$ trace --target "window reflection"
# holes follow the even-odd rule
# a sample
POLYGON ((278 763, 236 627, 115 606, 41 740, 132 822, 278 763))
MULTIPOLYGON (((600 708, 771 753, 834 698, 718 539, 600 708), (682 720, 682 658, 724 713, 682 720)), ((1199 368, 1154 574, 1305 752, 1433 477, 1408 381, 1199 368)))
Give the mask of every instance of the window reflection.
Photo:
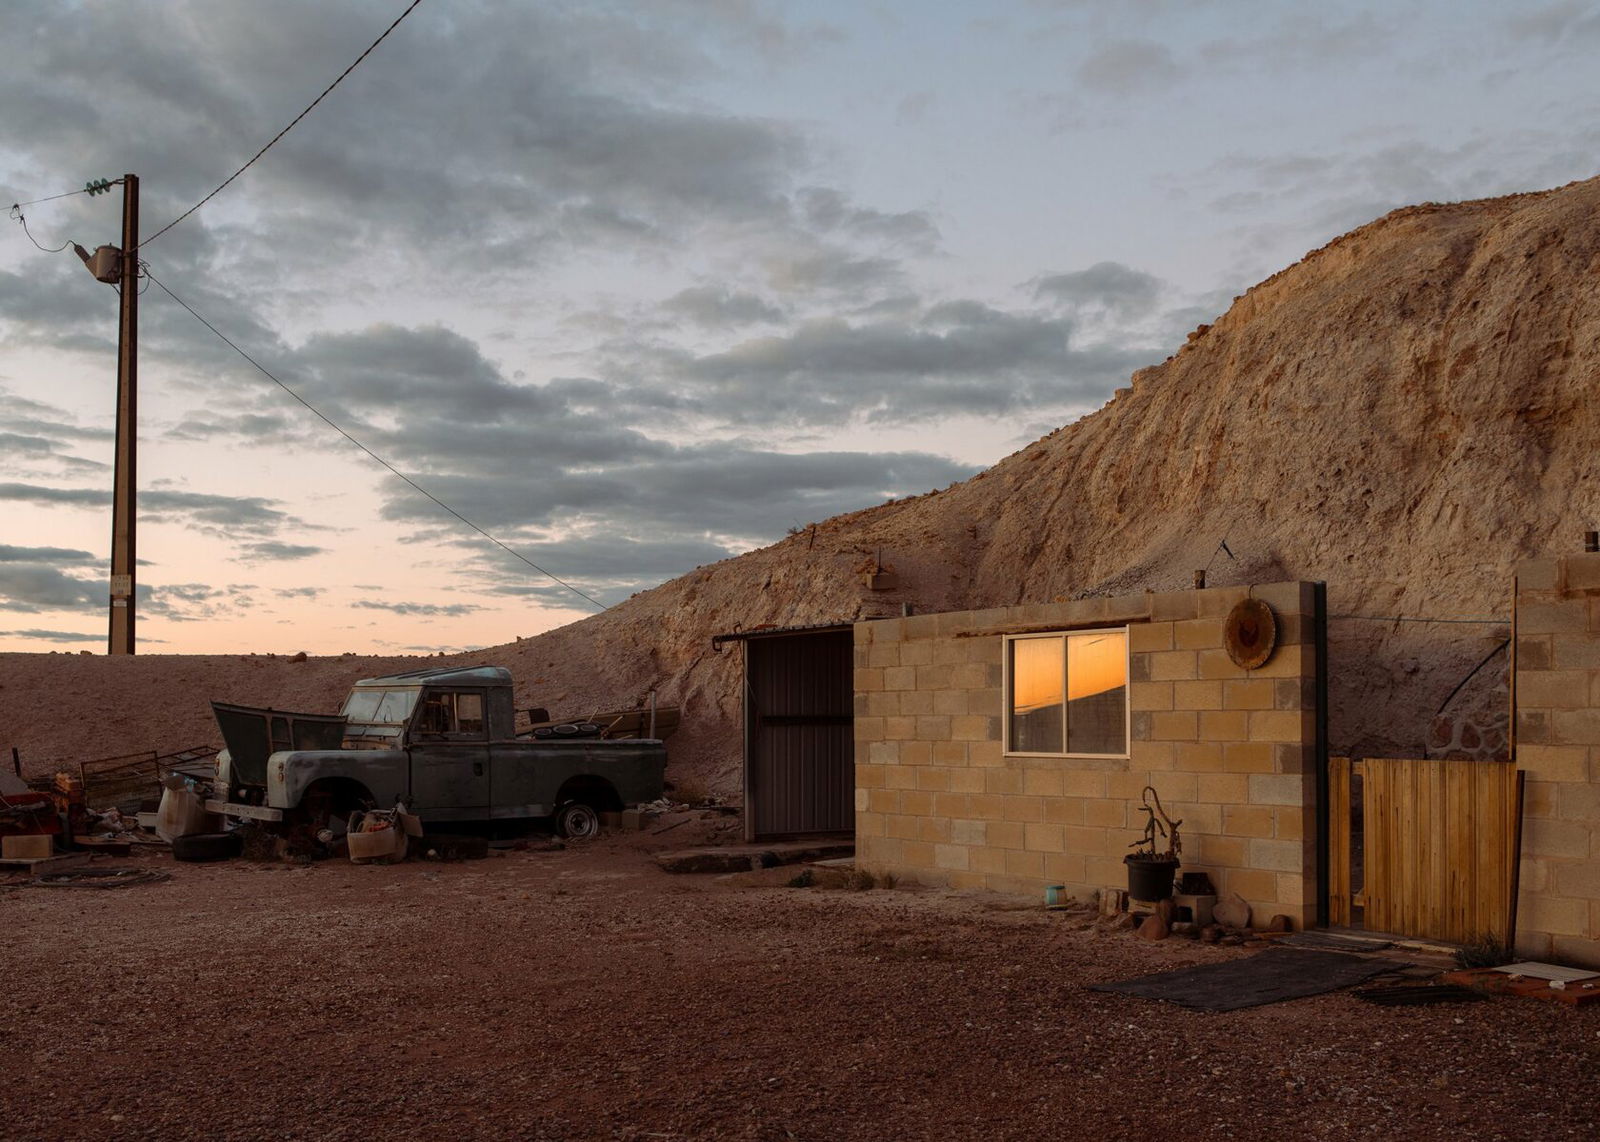
POLYGON ((1009 749, 1017 752, 1060 753, 1063 747, 1063 683, 1062 642, 1060 638, 1013 639, 1010 643, 1011 714, 1009 749))
POLYGON ((1066 640, 1068 695, 1066 717, 1068 753, 1101 754, 1122 754, 1126 752, 1127 649, 1125 631, 1070 635, 1066 640))
POLYGON ((1101 630, 1042 636, 1020 636, 1007 639, 1007 750, 1014 753, 1126 756, 1127 752, 1128 650, 1126 630, 1101 630))

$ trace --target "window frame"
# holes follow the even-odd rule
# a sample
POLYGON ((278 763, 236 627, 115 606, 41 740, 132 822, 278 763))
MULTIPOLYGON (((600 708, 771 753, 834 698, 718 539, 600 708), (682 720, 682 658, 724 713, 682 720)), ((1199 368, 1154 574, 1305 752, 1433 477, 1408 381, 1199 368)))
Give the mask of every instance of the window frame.
POLYGON ((442 731, 424 730, 419 723, 412 732, 412 740, 430 742, 460 742, 475 743, 488 741, 488 728, 487 695, 484 690, 470 687, 438 687, 425 689, 416 707, 420 723, 421 713, 432 702, 439 702, 447 711, 450 728, 442 731), (480 729, 473 731, 460 730, 460 699, 468 696, 478 698, 480 729))
POLYGON ((1131 758, 1131 690, 1132 682, 1131 659, 1131 630, 1128 625, 1117 627, 1067 628, 1004 635, 1002 653, 1002 753, 1007 757, 1081 760, 1090 761, 1125 761, 1131 758), (1068 700, 1067 641, 1069 637, 1121 633, 1124 640, 1124 713, 1123 751, 1118 753, 1046 752, 1012 750, 1011 746, 1014 705, 1012 678, 1013 644, 1020 641, 1049 639, 1056 640, 1060 645, 1062 712, 1062 740, 1064 744, 1068 739, 1066 720, 1068 700))

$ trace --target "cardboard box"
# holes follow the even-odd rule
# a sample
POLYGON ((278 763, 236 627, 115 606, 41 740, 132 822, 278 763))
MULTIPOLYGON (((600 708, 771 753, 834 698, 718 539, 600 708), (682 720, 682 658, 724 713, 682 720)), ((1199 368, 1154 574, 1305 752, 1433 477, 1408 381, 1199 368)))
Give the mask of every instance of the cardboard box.
POLYGON ((0 858, 8 860, 26 860, 50 858, 53 854, 53 838, 48 835, 16 835, 0 838, 0 858))
POLYGON ((357 863, 372 861, 398 861, 404 859, 406 852, 406 834, 404 828, 389 827, 366 832, 348 832, 346 838, 350 861, 357 863))

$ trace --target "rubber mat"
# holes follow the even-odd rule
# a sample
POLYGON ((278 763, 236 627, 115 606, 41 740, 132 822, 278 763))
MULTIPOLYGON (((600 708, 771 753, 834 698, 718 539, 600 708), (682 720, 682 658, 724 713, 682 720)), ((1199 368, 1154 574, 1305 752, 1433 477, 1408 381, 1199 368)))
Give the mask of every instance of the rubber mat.
POLYGON ((1193 1010, 1229 1011, 1312 996, 1348 987, 1402 966, 1398 961, 1333 952, 1275 947, 1243 959, 1171 971, 1115 983, 1093 985, 1091 989, 1171 1002, 1193 1010))

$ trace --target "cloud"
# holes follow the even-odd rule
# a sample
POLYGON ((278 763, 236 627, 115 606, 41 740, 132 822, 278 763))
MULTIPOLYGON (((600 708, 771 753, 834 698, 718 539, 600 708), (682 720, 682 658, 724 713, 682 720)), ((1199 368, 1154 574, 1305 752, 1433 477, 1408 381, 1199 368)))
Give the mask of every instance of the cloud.
POLYGON ((1116 262, 1103 261, 1081 271, 1043 276, 1033 283, 1035 297, 1050 297, 1076 309, 1101 310, 1123 320, 1141 318, 1155 310, 1163 285, 1158 277, 1116 262))
POLYGON ((1298 10, 1280 15, 1276 21, 1240 22, 1250 30, 1242 35, 1212 39, 1201 44, 1197 54, 1208 70, 1228 68, 1248 75, 1281 74, 1290 70, 1345 68, 1351 64, 1360 65, 1378 57, 1405 36, 1394 11, 1339 12, 1298 10))
POLYGON ((17 562, 78 563, 91 563, 100 561, 96 556, 89 552, 74 549, 50 547, 23 547, 0 544, 0 563, 17 562))
POLYGON ((0 428, 26 434, 35 434, 60 441, 107 443, 114 439, 114 432, 110 429, 80 425, 74 414, 55 406, 26 397, 11 386, 0 384, 0 428))
POLYGON ((85 579, 68 574, 55 567, 43 563, 7 562, 0 564, 0 611, 31 613, 56 610, 78 610, 104 604, 108 596, 105 578, 85 579))
POLYGON ((927 422, 955 414, 1006 416, 1020 408, 1087 400, 1100 396, 1153 356, 1148 348, 1074 346, 1072 322, 1053 314, 1009 311, 975 301, 952 301, 925 307, 913 317, 852 321, 841 318, 813 319, 784 334, 747 340, 722 351, 696 356, 659 356, 652 365, 689 405, 706 415, 719 414, 746 425, 843 425, 861 417, 868 422, 927 422))
POLYGON ((785 316, 784 311, 753 294, 733 291, 716 286, 701 286, 684 289, 662 303, 662 310, 669 315, 686 319, 702 327, 714 329, 728 329, 752 324, 781 322, 785 316))
POLYGON ((937 227, 924 211, 888 213, 856 205, 842 192, 835 188, 814 186, 802 188, 795 194, 802 218, 814 231, 824 234, 840 234, 924 253, 932 252, 937 246, 940 235, 937 227))
MULTIPOLYGON (((106 639, 106 632, 84 633, 34 628, 21 630, 0 631, 0 637, 5 637, 45 642, 70 643, 103 643, 106 639)), ((151 641, 141 635, 140 642, 151 641)))
POLYGON ((0 483, 0 499, 49 506, 103 507, 110 505, 111 493, 107 490, 63 488, 12 482, 0 483))
POLYGON ((20 346, 48 346, 58 350, 95 354, 106 359, 112 369, 117 345, 118 303, 116 291, 90 277, 76 258, 69 253, 55 259, 41 257, 30 259, 29 271, 25 274, 0 269, 0 330, 12 344, 20 346))
POLYGON ((241 554, 235 558, 241 562, 276 561, 289 561, 307 558, 324 553, 329 549, 320 546, 302 545, 273 541, 259 541, 242 545, 240 549, 241 554))
POLYGON ((405 616, 454 617, 471 614, 484 608, 473 604, 437 604, 406 602, 385 602, 369 600, 357 600, 347 605, 355 609, 378 610, 405 616))
POLYGON ((1178 81, 1185 74, 1168 47, 1155 41, 1140 39, 1125 39, 1108 43, 1091 53, 1079 66, 1076 73, 1079 83, 1085 88, 1112 96, 1126 97, 1164 89, 1178 81))
POLYGON ((179 523, 205 533, 215 535, 270 535, 283 528, 301 528, 309 526, 277 507, 278 501, 263 497, 238 497, 171 489, 143 489, 138 495, 140 518, 156 521, 179 523))
POLYGON ((1600 38, 1600 7, 1585 0, 1562 0, 1557 3, 1548 4, 1518 12, 1505 20, 1505 26, 1513 38, 1524 40, 1541 41, 1548 43, 1577 46, 1600 38))
POLYGON ((325 594, 326 588, 311 586, 301 586, 293 588, 280 588, 272 590, 275 596, 285 599, 313 599, 325 594))
POLYGON ((67 472, 103 471, 109 467, 104 462, 88 460, 64 452, 60 444, 43 437, 0 431, 0 454, 6 455, 18 473, 28 471, 30 464, 42 465, 42 470, 61 470, 67 472))
POLYGON ((836 295, 849 299, 866 299, 873 291, 896 286, 903 280, 903 269, 896 260, 875 256, 862 257, 844 249, 820 249, 813 252, 790 256, 776 255, 766 258, 763 264, 768 285, 782 295, 836 295))

